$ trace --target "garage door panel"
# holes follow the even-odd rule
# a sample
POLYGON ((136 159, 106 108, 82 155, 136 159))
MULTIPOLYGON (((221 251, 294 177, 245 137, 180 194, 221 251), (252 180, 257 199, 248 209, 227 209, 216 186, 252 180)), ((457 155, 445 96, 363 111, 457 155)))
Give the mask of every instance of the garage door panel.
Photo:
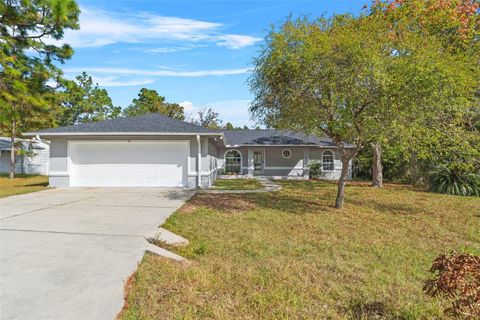
POLYGON ((98 142, 71 141, 69 150, 71 186, 126 187, 171 187, 186 186, 187 181, 187 165, 189 148, 187 141, 147 141, 135 142, 120 141, 98 142))

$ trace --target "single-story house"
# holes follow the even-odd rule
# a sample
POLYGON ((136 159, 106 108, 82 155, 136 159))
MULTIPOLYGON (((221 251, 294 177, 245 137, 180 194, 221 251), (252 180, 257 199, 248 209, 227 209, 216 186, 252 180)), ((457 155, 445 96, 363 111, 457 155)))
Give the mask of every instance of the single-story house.
POLYGON ((331 139, 304 135, 280 130, 220 130, 210 129, 167 117, 157 113, 122 118, 49 129, 28 133, 27 136, 36 136, 50 141, 50 185, 54 187, 169 187, 208 188, 219 175, 234 174, 247 177, 264 176, 278 178, 307 179, 309 175, 309 163, 313 161, 322 162, 322 177, 326 179, 339 179, 341 164, 337 148, 331 139))
MULTIPOLYGON (((49 169, 49 146, 48 142, 35 139, 23 139, 15 138, 14 142, 17 150, 15 157, 15 165, 14 169, 15 173, 48 175, 49 169)), ((0 137, 0 173, 8 173, 10 170, 11 138, 7 137, 0 137)))

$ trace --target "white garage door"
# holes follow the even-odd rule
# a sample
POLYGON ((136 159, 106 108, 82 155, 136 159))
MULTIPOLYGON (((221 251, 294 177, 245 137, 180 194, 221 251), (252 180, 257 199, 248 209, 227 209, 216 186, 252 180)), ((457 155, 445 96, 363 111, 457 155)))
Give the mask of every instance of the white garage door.
POLYGON ((69 141, 69 170, 71 186, 94 187, 182 187, 187 185, 187 169, 189 149, 188 141, 132 141, 69 141))

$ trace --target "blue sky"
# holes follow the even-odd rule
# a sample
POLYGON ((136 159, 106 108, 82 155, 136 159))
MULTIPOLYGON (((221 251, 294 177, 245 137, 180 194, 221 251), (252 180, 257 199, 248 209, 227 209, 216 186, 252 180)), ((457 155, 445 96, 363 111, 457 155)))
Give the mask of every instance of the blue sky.
POLYGON ((264 37, 273 23, 278 26, 290 13, 294 16, 307 15, 312 17, 346 12, 357 13, 368 0, 277 1, 170 1, 136 0, 105 1, 79 0, 81 10, 79 31, 67 31, 63 40, 75 49, 75 54, 63 67, 66 77, 71 79, 85 70, 102 87, 107 89, 115 105, 128 106, 142 87, 156 90, 170 102, 177 102, 185 107, 186 114, 194 116, 197 110, 205 106, 211 107, 218 111, 224 123, 230 122, 237 126, 254 125, 248 113, 248 105, 252 98, 247 83, 252 59, 257 53, 264 37))

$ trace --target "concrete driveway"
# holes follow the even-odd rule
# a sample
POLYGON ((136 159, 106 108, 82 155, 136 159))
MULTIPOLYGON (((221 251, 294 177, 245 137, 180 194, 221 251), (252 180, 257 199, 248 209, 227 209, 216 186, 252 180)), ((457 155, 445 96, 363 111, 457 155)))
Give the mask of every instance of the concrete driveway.
POLYGON ((0 319, 113 319, 123 306, 123 292, 125 281, 135 270, 149 244, 145 239, 154 235, 157 228, 192 195, 192 191, 182 189, 130 188, 73 188, 69 189, 56 189, 0 199, 0 319))

